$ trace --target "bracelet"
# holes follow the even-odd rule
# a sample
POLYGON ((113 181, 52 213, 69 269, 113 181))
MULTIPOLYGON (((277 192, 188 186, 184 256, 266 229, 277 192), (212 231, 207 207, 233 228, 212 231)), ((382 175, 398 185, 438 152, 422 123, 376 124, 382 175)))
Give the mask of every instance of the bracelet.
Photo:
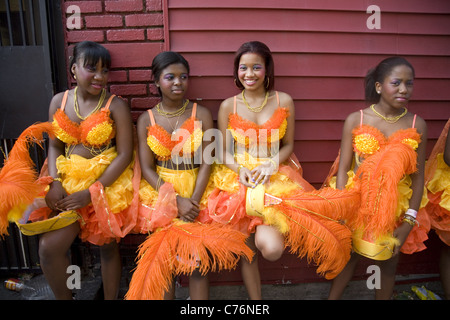
POLYGON ((62 179, 58 177, 59 178, 53 178, 53 181, 58 181, 62 183, 62 179))
POLYGON ((415 224, 419 225, 416 219, 413 217, 409 215, 405 215, 402 221, 408 223, 409 225, 413 227, 415 224))
POLYGON ((412 218, 417 218, 417 214, 418 212, 416 210, 412 209, 408 209, 405 213, 405 215, 408 215, 414 217, 412 218))

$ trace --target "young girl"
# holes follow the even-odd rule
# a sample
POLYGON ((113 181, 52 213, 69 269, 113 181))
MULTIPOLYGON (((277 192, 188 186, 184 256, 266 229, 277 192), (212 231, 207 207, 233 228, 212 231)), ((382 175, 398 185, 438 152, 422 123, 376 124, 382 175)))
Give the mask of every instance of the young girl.
MULTIPOLYGON (((365 80, 366 100, 372 104, 369 108, 350 114, 344 124, 336 182, 337 189, 359 189, 361 193, 361 205, 351 225, 353 229, 353 253, 351 259, 343 271, 333 281, 329 296, 330 300, 340 298, 348 282, 351 278, 361 255, 372 259, 381 267, 381 288, 376 290, 376 299, 389 299, 392 295, 399 252, 416 222, 417 212, 420 208, 424 186, 424 172, 427 132, 425 121, 416 115, 408 112, 407 106, 413 90, 414 69, 408 61, 400 57, 393 57, 382 61, 377 67, 368 73, 365 80)), ((412 244, 408 248, 410 252, 423 249, 412 244)), ((422 241, 427 234, 422 230, 422 241)))
MULTIPOLYGON (((47 162, 48 170, 44 167, 41 174, 50 176, 49 188, 45 195, 46 206, 38 199, 29 207, 31 224, 18 223, 24 233, 38 228, 43 223, 57 221, 70 221, 60 226, 37 231, 36 233, 44 232, 39 239, 39 252, 41 267, 56 299, 72 299, 72 293, 66 285, 68 267, 70 263, 68 252, 73 241, 78 236, 84 241, 100 246, 103 286, 105 299, 117 299, 121 274, 121 264, 118 243, 136 224, 137 211, 129 206, 134 203, 137 209, 137 196, 133 198, 133 188, 132 179, 139 181, 139 177, 133 174, 133 132, 130 112, 125 102, 105 90, 111 59, 109 53, 103 46, 93 42, 85 41, 75 45, 70 65, 70 71, 76 82, 76 88, 54 95, 49 108, 49 120, 51 127, 46 129, 54 138, 50 139, 47 162)), ((41 179, 33 183, 37 185, 43 183, 41 179)), ((23 220, 28 220, 26 215, 23 220)))
MULTIPOLYGON (((225 141, 223 148, 223 165, 215 166, 212 174, 215 188, 208 199, 211 219, 240 230, 250 236, 248 242, 250 247, 255 251, 259 250, 264 258, 270 261, 277 261, 283 253, 286 245, 301 257, 306 255, 319 266, 318 271, 332 277, 344 267, 350 255, 350 231, 341 222, 345 208, 352 207, 351 194, 325 194, 331 190, 316 191, 301 175, 301 168, 294 154, 295 107, 292 98, 284 92, 274 91, 274 65, 270 49, 262 42, 254 41, 243 44, 236 53, 234 63, 234 80, 237 87, 242 91, 237 95, 222 102, 218 117, 218 127, 225 141)), ((241 267, 244 283, 251 299, 261 299, 261 288, 258 261, 255 257, 252 262, 242 259, 241 267)))
POLYGON ((214 269, 228 269, 233 267, 242 252, 251 257, 251 251, 245 247, 244 236, 239 232, 202 224, 198 220, 199 213, 205 206, 207 196, 205 191, 210 174, 210 164, 197 157, 208 145, 208 141, 202 141, 203 132, 213 127, 211 112, 204 107, 185 98, 188 88, 189 64, 179 53, 169 51, 161 53, 154 58, 152 65, 153 78, 161 96, 160 104, 139 116, 137 125, 139 156, 143 178, 140 189, 140 211, 136 231, 142 233, 153 232, 140 247, 138 265, 132 279, 126 299, 160 299, 166 290, 165 299, 171 299, 175 297, 173 277, 178 274, 185 273, 190 275, 189 290, 191 299, 207 299, 209 295, 209 286, 207 272, 214 269))
POLYGON ((440 269, 441 277, 446 299, 450 299, 450 135, 448 135, 450 124, 450 118, 446 124, 439 138, 434 147, 426 164, 425 178, 425 182, 427 189, 427 194, 429 201, 426 207, 426 211, 431 221, 431 226, 439 236, 444 244, 441 254, 440 261, 440 269))

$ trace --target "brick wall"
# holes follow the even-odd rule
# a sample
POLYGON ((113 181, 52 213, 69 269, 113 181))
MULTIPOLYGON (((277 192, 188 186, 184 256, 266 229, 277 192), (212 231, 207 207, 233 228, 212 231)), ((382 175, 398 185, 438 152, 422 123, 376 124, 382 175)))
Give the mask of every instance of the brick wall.
MULTIPOLYGON (((63 24, 65 26, 66 54, 68 62, 74 44, 86 40, 94 41, 102 44, 110 51, 112 58, 112 65, 110 73, 109 88, 111 92, 127 100, 133 114, 134 120, 144 110, 155 105, 158 101, 156 87, 151 82, 151 63, 154 56, 160 52, 166 49, 164 41, 164 26, 165 18, 163 10, 163 0, 102 0, 80 1, 62 0, 63 24), (80 14, 78 19, 80 23, 74 26, 65 22, 70 20, 74 21, 75 13, 71 8, 78 9, 80 14)), ((73 82, 68 72, 69 83, 73 82)))

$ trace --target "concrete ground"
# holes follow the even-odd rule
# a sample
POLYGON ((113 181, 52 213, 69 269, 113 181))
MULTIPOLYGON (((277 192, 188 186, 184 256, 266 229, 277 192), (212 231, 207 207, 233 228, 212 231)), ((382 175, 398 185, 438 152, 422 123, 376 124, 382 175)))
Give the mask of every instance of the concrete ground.
MULTIPOLYGON (((268 284, 262 286, 263 300, 326 300, 331 282, 326 281, 309 283, 272 285, 268 284)), ((420 300, 418 296, 411 290, 413 286, 424 287, 443 298, 444 295, 441 283, 437 274, 428 274, 424 275, 420 275, 398 276, 396 280, 395 293, 393 298, 397 300, 420 300)), ((75 290, 75 299, 80 300, 92 300, 101 299, 101 279, 99 270, 95 270, 89 275, 85 275, 82 280, 80 290, 75 290)), ((210 291, 210 300, 247 300, 247 294, 244 285, 223 285, 219 286, 211 286, 210 291)), ((374 291, 367 288, 366 280, 356 280, 350 282, 343 297, 343 300, 374 300, 374 291)), ((21 293, 9 290, 3 285, 4 281, 10 277, 17 277, 17 275, 3 275, 0 279, 2 282, 0 289, 0 300, 27 300, 21 293)), ((178 286, 176 290, 176 300, 185 300, 189 299, 189 295, 188 288, 184 286, 178 286)), ((121 299, 126 292, 130 276, 129 272, 124 269, 122 280, 120 295, 121 299)), ((32 285, 45 279, 42 274, 37 274, 29 281, 32 285)), ((53 297, 47 296, 46 299, 52 299, 53 297)))

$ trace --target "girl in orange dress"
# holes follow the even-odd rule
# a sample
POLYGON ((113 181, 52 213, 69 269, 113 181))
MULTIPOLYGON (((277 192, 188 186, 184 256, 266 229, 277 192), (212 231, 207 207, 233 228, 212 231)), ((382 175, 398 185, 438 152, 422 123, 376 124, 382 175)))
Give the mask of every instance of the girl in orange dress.
MULTIPOLYGON (((308 261, 314 261, 318 266, 318 272, 331 279, 344 267, 350 256, 351 233, 343 222, 345 212, 350 211, 358 202, 354 193, 334 192, 328 188, 317 192, 301 175, 301 168, 293 152, 294 146, 295 110, 292 98, 284 92, 274 91, 274 65, 270 49, 262 42, 254 41, 243 44, 236 53, 234 63, 234 72, 235 84, 243 92, 222 102, 218 116, 218 127, 224 140, 222 164, 214 165, 211 176, 213 190, 208 198, 209 219, 246 233, 249 237, 247 242, 254 252, 260 251, 263 257, 271 262, 279 259, 287 246, 301 257, 308 255, 308 261)), ((242 258, 241 269, 244 282, 251 299, 261 299, 261 286, 257 257, 252 262, 242 258)))
POLYGON ((428 231, 425 215, 417 214, 421 206, 424 188, 424 175, 427 128, 424 120, 414 114, 408 112, 406 107, 413 91, 414 70, 409 62, 399 56, 384 60, 366 75, 366 100, 372 104, 369 108, 350 114, 344 123, 340 154, 329 176, 337 175, 334 183, 337 189, 360 190, 361 202, 354 218, 349 223, 353 230, 353 254, 345 269, 334 279, 329 296, 330 300, 340 298, 362 255, 373 260, 381 267, 381 288, 376 290, 376 299, 391 299, 400 250, 410 253, 425 249, 423 242, 428 231), (420 221, 420 229, 416 224, 416 219, 420 221))
POLYGON ((426 164, 425 177, 425 184, 427 188, 428 203, 426 207, 426 211, 431 221, 431 228, 433 228, 445 245, 443 246, 440 259, 440 269, 441 277, 446 299, 450 300, 450 135, 448 135, 450 124, 450 118, 446 124, 439 138, 434 147, 426 164))
MULTIPOLYGON (((67 268, 70 264, 68 252, 75 238, 80 235, 81 240, 100 246, 103 284, 105 299, 117 299, 121 275, 121 263, 118 242, 136 225, 138 193, 133 190, 133 180, 139 182, 139 176, 133 172, 133 127, 130 112, 125 102, 106 91, 106 87, 111 59, 108 51, 102 46, 94 42, 86 41, 77 44, 74 48, 70 68, 73 77, 77 83, 76 88, 55 95, 50 103, 49 112, 49 122, 32 126, 24 132, 24 141, 30 142, 38 137, 37 132, 48 132, 51 136, 48 153, 47 166, 41 171, 42 177, 35 182, 35 177, 28 178, 28 183, 39 187, 44 193, 42 198, 36 200, 24 214, 23 210, 31 201, 25 198, 12 211, 16 215, 14 219, 24 232, 44 232, 39 238, 39 253, 41 267, 56 299, 72 299, 72 293, 67 286, 67 268), (67 223, 42 230, 34 230, 47 221, 68 221, 67 223), (26 224, 28 216, 34 223, 26 224), (47 184, 49 189, 43 191, 47 184)), ((28 159, 13 156, 14 164, 19 167, 32 165, 28 159)), ((13 149, 12 153, 28 152, 20 142, 13 149)), ((28 185, 23 182, 19 185, 25 189, 28 185)), ((29 196, 37 197, 34 189, 29 196)))
POLYGON ((245 246, 245 235, 238 231, 224 228, 216 223, 205 224, 200 221, 201 211, 205 211, 208 194, 206 188, 210 175, 210 165, 200 157, 209 143, 203 140, 203 132, 212 128, 213 123, 210 111, 206 108, 185 98, 188 88, 189 64, 180 54, 170 51, 160 53, 154 58, 152 66, 153 75, 161 97, 161 103, 139 116, 137 125, 139 157, 142 173, 142 179, 139 192, 140 198, 139 215, 135 232, 150 233, 139 249, 137 264, 126 296, 127 300, 156 299, 173 299, 175 292, 173 277, 180 274, 189 274, 189 290, 191 299, 209 299, 209 284, 207 275, 209 271, 234 268, 241 254, 251 259, 251 250, 245 246))

